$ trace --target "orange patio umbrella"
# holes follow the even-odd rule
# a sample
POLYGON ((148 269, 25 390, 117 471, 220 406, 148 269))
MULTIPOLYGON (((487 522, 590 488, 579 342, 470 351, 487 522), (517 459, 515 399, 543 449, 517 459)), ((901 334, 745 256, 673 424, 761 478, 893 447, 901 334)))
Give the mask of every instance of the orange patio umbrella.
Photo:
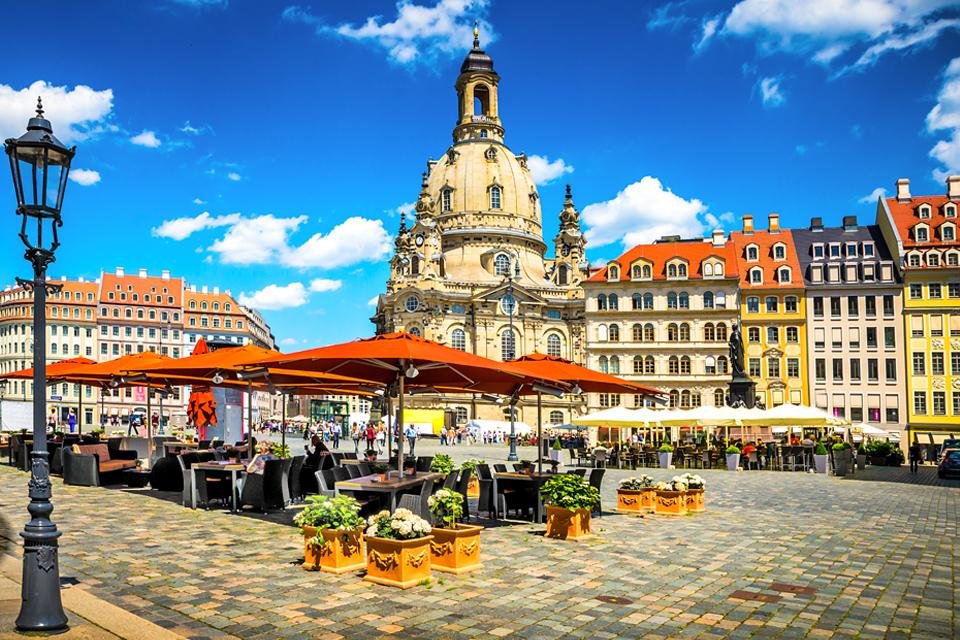
MULTIPOLYGON (((187 409, 188 419, 197 429, 199 439, 206 440, 208 426, 217 425, 216 403, 212 390, 209 386, 201 385, 192 385, 187 409)), ((193 349, 191 357, 199 357, 210 353, 205 340, 200 338, 193 349)))
MULTIPOLYGON (((59 372, 79 366, 97 364, 94 360, 82 357, 75 357, 62 360, 47 365, 45 377, 49 384, 51 379, 56 377, 59 372)), ((9 379, 33 379, 34 368, 28 368, 4 374, 0 374, 0 378, 9 379)), ((82 434, 82 427, 83 405, 82 394, 78 394, 77 422, 78 435, 82 434)))
MULTIPOLYGON (((494 361, 406 333, 398 332, 293 353, 267 359, 259 364, 275 368, 342 374, 350 377, 369 380, 386 389, 388 397, 396 390, 399 402, 399 424, 403 422, 403 402, 405 385, 410 381, 416 386, 513 395, 521 389, 524 383, 541 381, 540 376, 532 376, 507 363, 494 361)), ((404 439, 400 438, 398 450, 398 463, 402 460, 404 439)), ((563 384, 551 379, 554 384, 563 384)))

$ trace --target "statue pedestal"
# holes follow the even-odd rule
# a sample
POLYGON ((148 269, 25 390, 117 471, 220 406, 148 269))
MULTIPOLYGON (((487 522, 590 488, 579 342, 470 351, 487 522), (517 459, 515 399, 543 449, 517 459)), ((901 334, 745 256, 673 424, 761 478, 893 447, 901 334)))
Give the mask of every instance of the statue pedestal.
POLYGON ((756 400, 755 383, 749 377, 743 376, 736 376, 728 383, 729 391, 729 400, 730 406, 744 406, 748 408, 754 408, 756 400))

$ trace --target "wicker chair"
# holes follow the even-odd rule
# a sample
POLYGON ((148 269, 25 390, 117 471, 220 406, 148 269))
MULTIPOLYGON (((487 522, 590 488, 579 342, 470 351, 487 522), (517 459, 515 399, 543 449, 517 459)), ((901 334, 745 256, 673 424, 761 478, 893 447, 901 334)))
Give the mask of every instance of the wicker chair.
POLYGON ((432 515, 429 510, 428 505, 428 500, 432 492, 434 481, 431 479, 424 482, 422 486, 419 494, 403 494, 398 504, 398 508, 405 508, 424 519, 432 523, 432 515))
POLYGON ((304 455, 292 457, 292 462, 289 469, 288 481, 289 493, 291 502, 301 502, 304 495, 301 482, 301 473, 305 457, 304 455))
POLYGON ((265 460, 264 465, 264 470, 262 474, 248 473, 244 481, 240 497, 240 504, 241 508, 246 505, 253 506, 263 513, 273 508, 282 509, 284 505, 284 466, 285 460, 265 460))

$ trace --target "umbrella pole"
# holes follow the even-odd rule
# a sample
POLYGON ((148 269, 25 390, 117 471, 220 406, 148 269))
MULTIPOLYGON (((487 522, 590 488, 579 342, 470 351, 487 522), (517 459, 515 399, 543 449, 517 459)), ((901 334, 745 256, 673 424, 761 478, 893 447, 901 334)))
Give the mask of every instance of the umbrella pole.
POLYGON ((82 397, 83 391, 83 385, 78 385, 78 411, 77 420, 78 436, 82 434, 82 421, 83 411, 82 413, 83 403, 82 397))
POLYGON ((152 424, 152 415, 151 402, 152 388, 148 385, 146 386, 147 396, 147 407, 146 430, 146 434, 148 442, 148 460, 152 460, 153 454, 153 441, 151 436, 152 424))
POLYGON ((543 458, 542 456, 543 452, 542 429, 542 393, 538 391, 537 394, 537 447, 541 453, 538 457, 538 474, 543 472, 542 466, 543 458))
MULTIPOLYGON (((247 408, 248 412, 248 456, 250 460, 253 460, 254 456, 253 435, 252 430, 252 381, 248 381, 248 404, 247 408)), ((240 437, 242 438, 242 425, 240 437)))
POLYGON ((403 479, 403 417, 404 409, 403 405, 404 393, 404 380, 403 365, 401 362, 401 370, 399 376, 398 414, 397 418, 398 434, 398 447, 397 464, 400 478, 403 479))
POLYGON ((389 387, 385 392, 384 397, 386 404, 385 421, 387 452, 388 457, 387 460, 388 464, 392 455, 392 440, 391 433, 392 429, 391 422, 395 419, 392 410, 392 401, 388 391, 389 387))
POLYGON ((281 427, 281 449, 285 451, 286 445, 285 446, 286 417, 286 404, 287 398, 284 392, 281 397, 282 397, 281 427))

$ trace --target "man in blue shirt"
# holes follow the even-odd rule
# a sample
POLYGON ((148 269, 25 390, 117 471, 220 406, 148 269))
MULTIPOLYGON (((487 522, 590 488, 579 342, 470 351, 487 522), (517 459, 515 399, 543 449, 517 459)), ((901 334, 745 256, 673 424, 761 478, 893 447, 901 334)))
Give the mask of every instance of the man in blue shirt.
POLYGON ((407 437, 409 448, 409 453, 411 456, 414 455, 414 451, 417 438, 417 432, 415 428, 412 424, 408 424, 404 432, 405 436, 407 437))

